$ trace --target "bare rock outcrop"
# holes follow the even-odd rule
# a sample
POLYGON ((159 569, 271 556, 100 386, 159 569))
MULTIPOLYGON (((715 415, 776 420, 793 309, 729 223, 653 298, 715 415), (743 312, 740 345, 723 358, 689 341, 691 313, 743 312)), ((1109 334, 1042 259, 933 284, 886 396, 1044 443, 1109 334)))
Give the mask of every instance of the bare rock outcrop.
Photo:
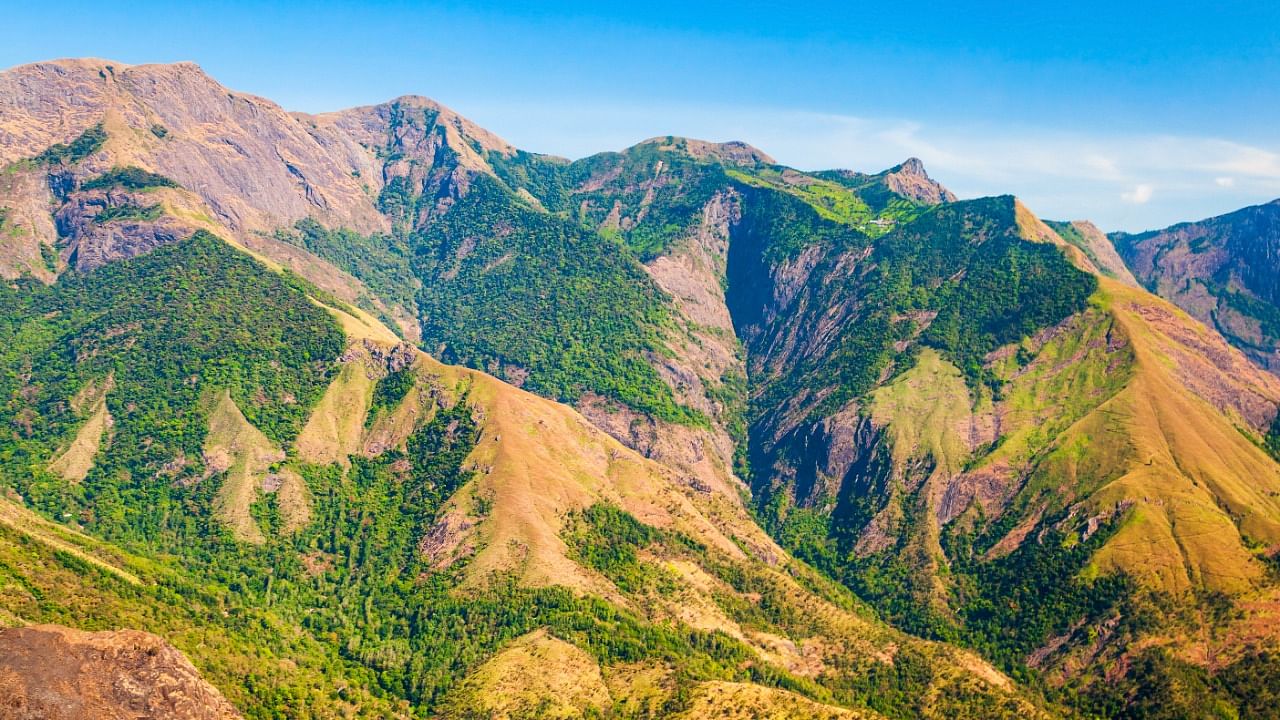
POLYGON ((884 178, 887 185, 894 192, 924 204, 937 204, 956 201, 957 197, 950 191, 928 175, 921 161, 913 157, 885 173, 884 178))
POLYGON ((67 143, 100 122, 110 137, 96 171, 115 165, 139 165, 170 178, 202 197, 222 223, 234 231, 271 230, 308 217, 320 217, 331 225, 348 227, 364 232, 384 229, 387 223, 374 206, 362 178, 372 174, 375 157, 352 139, 329 131, 262 98, 228 90, 191 63, 133 66, 101 60, 63 60, 21 66, 0 74, 0 162, 8 163, 29 157, 56 143, 67 143))
POLYGON ((17 720, 80 720, 84 718, 112 718, 184 720, 230 720, 242 718, 235 708, 206 680, 182 653, 155 635, 134 630, 87 632, 54 625, 44 625, 0 630, 0 716, 17 720))
POLYGON ((114 261, 131 258, 189 237, 202 227, 197 224, 162 212, 159 205, 146 195, 115 190, 97 190, 75 194, 54 216, 58 234, 65 242, 61 255, 67 265, 84 272, 114 261), (107 220, 113 213, 117 215, 116 219, 107 220))

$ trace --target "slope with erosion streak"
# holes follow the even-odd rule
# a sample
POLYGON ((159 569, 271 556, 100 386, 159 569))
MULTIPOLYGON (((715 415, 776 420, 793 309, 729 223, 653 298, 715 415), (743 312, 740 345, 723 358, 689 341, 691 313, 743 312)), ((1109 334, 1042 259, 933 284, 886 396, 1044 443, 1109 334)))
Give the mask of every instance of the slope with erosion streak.
MULTIPOLYGON (((785 228, 755 224, 747 211, 731 242, 729 304, 746 347, 756 395, 752 430, 754 485, 774 536, 786 547, 844 580, 894 619, 923 632, 961 633, 1012 668, 1031 662, 1058 677, 1092 673, 1153 643, 1180 643, 1210 630, 1211 621, 1193 618, 1206 593, 1223 591, 1243 603, 1270 588, 1269 558, 1275 551, 1277 465, 1263 446, 1280 402, 1279 386, 1211 330, 1149 293, 1106 276, 1093 259, 1018 203, 1001 199, 945 205, 925 211, 872 242, 818 232, 805 244, 777 250, 785 228), (936 290, 981 281, 985 261, 1003 254, 1024 280, 1070 277, 1071 264, 1092 276, 1092 291, 1010 334, 955 346, 952 333, 967 327, 928 298, 936 290), (896 264, 926 302, 893 311, 882 325, 868 325, 896 264), (1126 592, 1192 614, 1172 626, 1141 629, 1141 605, 1116 605, 1126 592), (951 232, 983 248, 986 257, 957 266, 931 260, 965 258, 963 244, 934 257, 951 232), (944 222, 948 213, 968 215, 959 225, 944 222), (1001 607, 1022 607, 1019 615, 1004 617, 1001 607)), ((970 310, 967 318, 1017 328, 1020 301, 1004 303, 989 320, 970 310)), ((993 299, 1009 294, 1007 279, 982 291, 993 299)))
MULTIPOLYGON (((857 346, 839 345, 866 298, 854 292, 835 302, 814 291, 812 278, 844 278, 871 267, 858 256, 893 244, 938 201, 952 200, 912 162, 879 177, 802 173, 772 167, 769 158, 742 145, 713 145, 668 138, 634 149, 635 173, 605 157, 567 168, 577 185, 556 203, 552 182, 509 185, 525 204, 590 222, 645 259, 650 276, 673 298, 677 328, 663 352, 648 358, 686 406, 707 408, 724 433, 688 438, 660 425, 636 437, 634 426, 645 418, 582 406, 597 424, 675 468, 670 491, 634 490, 651 479, 644 463, 614 462, 611 445, 590 435, 591 427, 546 411, 515 411, 502 392, 487 399, 495 408, 553 428, 587 454, 570 462, 534 442, 508 455, 501 437, 525 442, 511 427, 488 436, 473 454, 469 466, 490 472, 464 486, 450 505, 438 537, 454 550, 475 550, 475 567, 521 572, 543 561, 565 568, 569 582, 623 598, 616 582, 576 563, 559 515, 609 500, 656 524, 701 533, 685 505, 728 502, 722 517, 739 519, 724 439, 731 419, 717 416, 739 368, 750 368, 755 382, 783 381, 794 360, 810 361, 796 402, 768 405, 755 438, 804 437, 809 460, 822 459, 821 471, 772 462, 756 466, 763 482, 799 480, 800 505, 836 505, 883 460, 897 484, 887 508, 862 508, 875 522, 863 548, 884 547, 918 499, 931 518, 915 550, 941 571, 944 524, 971 517, 975 507, 1017 522, 989 552, 993 559, 1040 537, 1054 512, 1076 510, 1085 537, 1117 508, 1133 512, 1097 556, 1100 570, 1137 565, 1118 538, 1156 545, 1162 559, 1146 576, 1153 584, 1175 590, 1201 583, 1235 590, 1258 581, 1258 560, 1236 545, 1272 541, 1275 513, 1266 500, 1269 467, 1232 425, 1256 438, 1274 408, 1274 393, 1204 335, 1142 299, 1116 309, 1117 290, 1104 284, 1091 309, 1028 331, 1032 339, 981 358, 911 356, 905 351, 926 341, 945 344, 946 315, 924 306, 884 316, 892 337, 890 362, 862 364, 857 346), (719 300, 726 284, 737 300, 752 277, 731 271, 746 212, 781 195, 797 202, 784 210, 808 207, 827 222, 865 223, 866 232, 823 234, 830 247, 781 248, 759 268, 775 281, 771 297, 756 297, 771 327, 753 332, 741 321, 748 304, 719 300), (865 379, 822 377, 833 347, 840 362, 869 372, 868 391, 895 382, 866 403, 861 391, 842 398, 842 388, 865 379), (1006 380, 1011 396, 996 399, 976 384, 956 382, 987 374, 1006 380), (514 528, 502 535, 481 516, 500 507, 514 528), (1170 476, 1178 479, 1169 493, 1130 503, 1170 476), (551 502, 515 508, 536 489, 551 492, 551 502), (1109 411, 1150 419, 1139 434, 1109 411), (1239 480, 1251 472, 1262 473, 1262 493, 1239 480), (1037 493, 1067 497, 1051 508, 1037 493), (945 401, 940 408, 925 393, 937 391, 945 401), (739 360, 738 330, 749 348, 739 360), (557 463, 571 470, 545 475, 557 463)), ((163 199, 161 219, 129 218, 139 253, 191 226, 166 227, 176 219, 217 229, 267 258, 300 264, 308 278, 324 275, 349 303, 354 281, 294 246, 247 230, 271 230, 309 216, 373 233, 390 227, 393 185, 431 211, 411 218, 415 223, 456 205, 474 178, 490 173, 508 182, 524 156, 426 101, 409 100, 324 118, 286 115, 242 96, 227 105, 189 68, 120 71, 81 62, 7 73, 6 82, 34 88, 33 74, 45 73, 125 110, 90 108, 47 132, 24 119, 5 142, 29 145, 22 158, 102 122, 108 138, 99 152, 72 169, 63 225, 80 228, 108 209, 163 199), (227 154, 193 146, 185 152, 239 172, 258 163, 280 163, 290 179, 259 198, 237 179, 212 190, 182 164, 163 165, 164 142, 209 144, 209 118, 238 117, 246 134, 273 137, 344 176, 330 193, 328 176, 288 157, 269 158, 257 142, 230 142, 227 154), (126 163, 158 172, 189 188, 89 193, 76 185, 126 163), (200 129, 179 114, 173 128, 149 121, 145 83, 208 99, 191 106, 206 116, 200 129), (236 103, 257 108, 246 121, 236 103)), ((350 384, 333 388, 335 402, 323 406, 341 421, 317 423, 304 444, 314 464, 342 463, 353 451, 375 456, 398 441, 394 425, 430 418, 437 406, 424 400, 417 414, 353 423, 377 378, 346 371, 350 384)), ((48 200, 41 175, 64 181, 65 164, 53 173, 20 164, 13 169, 17 210, 48 200)), ((117 247, 118 232, 77 231, 60 262, 95 264, 93 248, 117 247)), ((1003 205, 993 212, 1013 214, 1022 240, 1060 242, 1022 207, 1003 205)), ((37 247, 23 247, 26 269, 49 280, 60 267, 37 247)), ((726 626, 727 612, 701 594, 688 604, 704 610, 695 621, 726 626)), ((702 536, 712 549, 736 556, 730 532, 702 536)), ((29 213, 15 212, 21 230, 42 233, 29 213)), ((662 601, 630 597, 631 604, 658 613, 662 601)), ((980 241, 998 240, 1006 228, 987 225, 980 241)), ((962 281, 975 267, 963 267, 938 282, 962 281)), ((756 555, 777 554, 765 541, 748 548, 756 555)), ((478 399, 494 388, 476 381, 478 399)))
MULTIPOLYGON (((936 663, 935 684, 967 683, 1017 704, 1010 683, 972 656, 908 639, 806 588, 822 583, 778 549, 732 498, 682 483, 676 473, 625 448, 571 409, 527 393, 477 371, 442 365, 416 350, 408 367, 417 380, 400 404, 366 423, 364 417, 345 426, 367 428, 360 440, 349 444, 367 455, 404 446, 416 427, 451 404, 465 401, 480 425, 477 439, 463 466, 472 476, 442 507, 418 549, 433 566, 443 568, 461 563, 465 570, 464 587, 480 588, 500 577, 512 577, 529 587, 568 586, 578 592, 605 597, 654 621, 672 621, 726 634, 751 647, 761 660, 806 678, 837 671, 851 662, 892 662, 898 647, 910 647, 936 663), (618 508, 657 531, 689 538, 703 549, 691 555, 663 542, 641 549, 638 562, 667 582, 640 590, 584 563, 581 549, 572 543, 574 519, 602 505, 618 508), (760 593, 800 616, 793 620, 747 621, 760 593), (746 585, 735 585, 725 574, 733 566, 753 579, 746 585)), ((349 364, 408 350, 390 348, 373 337, 364 337, 346 354, 349 364)), ((352 412, 362 417, 369 405, 355 401, 318 406, 317 413, 352 412)), ((368 392, 343 381, 341 375, 329 389, 356 395, 368 392)), ((608 665, 606 675, 620 671, 608 665)))
MULTIPOLYGON (((1020 347, 1033 358, 1021 366, 1007 350, 995 362, 1007 384, 1004 397, 987 410, 998 430, 996 449, 971 456, 975 444, 966 423, 950 423, 952 447, 966 448, 959 458, 930 449, 925 452, 951 477, 934 493, 946 502, 930 504, 933 516, 944 523, 962 515, 970 502, 978 501, 985 515, 998 518, 1007 510, 1019 518, 996 552, 1007 553, 1028 536, 1027 522, 1068 513, 1070 524, 1088 535, 1102 517, 1124 516, 1121 526, 1095 554, 1093 563, 1101 571, 1123 571, 1174 594, 1199 587, 1238 592, 1257 586, 1265 572, 1254 545, 1276 546, 1280 468, 1258 445, 1280 406, 1280 386, 1217 336, 1173 307, 1141 291, 1104 278, 1090 310, 1020 347)), ((934 426, 928 415, 917 411, 879 421, 893 433, 934 426)))
MULTIPOLYGON (((335 496, 322 485, 310 502, 310 519, 294 529, 303 544, 276 532, 273 517, 254 510, 264 479, 291 469, 308 479, 363 472, 381 455, 413 446, 416 429, 465 402, 480 429, 462 464, 467 480, 440 509, 439 522, 425 530, 413 555, 454 567, 435 570, 440 582, 458 583, 439 601, 447 608, 467 607, 512 578, 524 592, 570 586, 592 612, 638 618, 668 643, 688 632, 761 671, 765 685, 780 672, 802 693, 824 702, 859 703, 858 696, 826 688, 828 678, 856 678, 866 668, 908 663, 926 678, 906 699, 926 717, 946 716, 948 704, 928 699, 960 687, 1022 715, 1041 712, 1007 679, 970 654, 910 638, 869 619, 855 604, 778 550, 734 500, 684 486, 673 472, 628 450, 571 410, 475 371, 445 366, 403 345, 362 311, 328 306, 354 342, 339 362, 379 382, 392 372, 411 372, 416 381, 397 406, 381 408, 367 423, 369 384, 352 383, 339 372, 305 426, 334 429, 316 433, 352 464, 349 471, 332 454, 284 461, 249 423, 225 393, 208 405, 210 467, 230 466, 209 510, 243 540, 229 557, 214 536, 158 551, 154 560, 141 559, 47 521, 5 499, 5 528, 37 542, 0 540, 6 576, 3 607, 10 622, 53 621, 84 627, 134 627, 161 634, 186 652, 238 707, 249 710, 286 706, 319 717, 403 712, 402 690, 384 687, 380 700, 364 694, 383 655, 364 656, 323 629, 322 615, 346 606, 333 597, 339 555, 313 547, 333 520, 335 496), (575 532, 593 508, 616 507, 647 529, 630 566, 645 582, 588 561, 590 549, 575 532), (320 687, 300 693, 321 666, 340 674, 339 690, 329 693, 320 687), (184 553, 210 553, 201 564, 186 562, 184 553), (261 677, 289 695, 262 692, 261 677), (271 653, 288 661, 250 660, 258 653, 271 653), (105 575, 86 574, 86 567, 105 567, 105 575), (254 634, 259 626, 272 637, 264 642, 254 634), (590 595, 607 599, 607 605, 591 605, 590 595), (311 609, 298 615, 296 596, 311 609), (233 589, 213 578, 229 576, 233 589), (234 572, 219 575, 227 561, 234 572), (256 536, 245 523, 259 523, 256 536), (122 591, 120 581, 139 588, 122 591)), ((661 644, 644 672, 655 683, 611 684, 609 699, 625 705, 656 690, 662 707, 687 680, 678 659, 661 660, 661 644)), ((754 675, 729 665, 694 683, 695 693, 712 692, 714 680, 745 682, 754 675)), ((790 694, 743 686, 758 707, 791 705, 790 694)), ((638 669, 631 664, 596 657, 604 677, 612 680, 638 669)), ((495 635, 493 653, 522 652, 495 635)), ((375 554, 350 569, 383 567, 375 554)), ((370 608, 347 622, 369 622, 370 608)), ((552 617, 547 620, 559 635, 568 631, 552 617)), ((358 537, 345 552, 354 559, 358 537)))

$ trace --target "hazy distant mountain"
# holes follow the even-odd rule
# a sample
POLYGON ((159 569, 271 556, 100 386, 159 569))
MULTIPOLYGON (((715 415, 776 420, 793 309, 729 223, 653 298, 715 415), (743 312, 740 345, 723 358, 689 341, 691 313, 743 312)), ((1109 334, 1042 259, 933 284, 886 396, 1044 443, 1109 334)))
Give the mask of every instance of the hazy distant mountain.
POLYGON ((1118 233, 1111 236, 1143 285, 1180 306, 1194 317, 1219 331, 1254 361, 1275 373, 1280 372, 1280 245, 1280 200, 1198 222, 1182 223, 1162 230, 1136 234, 1118 233))

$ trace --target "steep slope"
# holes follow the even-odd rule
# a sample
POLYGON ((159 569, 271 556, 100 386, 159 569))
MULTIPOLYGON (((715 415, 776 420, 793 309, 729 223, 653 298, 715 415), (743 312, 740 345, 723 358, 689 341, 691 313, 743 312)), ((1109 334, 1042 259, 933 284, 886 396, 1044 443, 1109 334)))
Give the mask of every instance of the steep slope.
MULTIPOLYGON (((1197 607, 1196 595, 1210 589, 1243 599, 1273 582, 1266 566, 1277 541, 1273 497, 1280 468, 1261 446, 1280 403, 1280 387, 1210 330, 1149 294, 1106 278, 1061 289, 1073 271, 1051 261, 1055 246, 1027 244, 1016 254, 994 252, 992 229, 1004 227, 1015 243, 1061 241, 1019 206, 958 205, 951 212, 981 213, 989 229, 970 215, 957 236, 985 246, 976 269, 938 268, 961 287, 940 296, 945 305, 900 311, 917 329, 880 331, 880 347, 868 347, 867 326, 849 323, 831 309, 854 308, 854 323, 873 306, 868 300, 845 300, 819 260, 808 288, 786 275, 797 311, 783 314, 782 332, 763 331, 764 369, 786 384, 781 406, 763 405, 756 449, 757 484, 782 543, 839 577, 903 624, 922 633, 971 641, 1011 667, 1026 663, 1061 679, 1089 672, 1151 632, 1133 624, 1136 598, 1160 597, 1197 607), (858 340, 858 352, 807 366, 795 358, 839 344, 842 335, 858 340), (1003 280, 986 285, 981 264, 994 261, 1003 280), (842 370, 848 374, 823 395, 824 379, 842 370), (789 324, 810 312, 817 318, 811 326, 789 324), (976 281, 982 293, 972 297, 959 288, 976 281), (813 295, 834 292, 833 299, 815 304, 813 295), (947 314, 958 298, 963 312, 947 314)), ((908 245, 914 263, 956 231, 937 225, 908 245)), ((1168 638, 1205 632, 1204 616, 1164 628, 1168 638)), ((853 268, 854 292, 894 287, 853 268)), ((883 240, 860 259, 883 268, 890 245, 883 240)), ((913 282, 933 287, 914 265, 913 282)))
MULTIPOLYGON (((1086 714, 1122 714, 1137 694, 1107 696, 1102 676, 1147 689, 1191 674, 1223 709, 1250 707, 1232 677, 1271 672, 1267 654, 1199 642, 1221 631, 1266 648, 1277 635, 1219 612, 1242 607, 1265 619, 1279 522, 1277 465, 1264 448, 1280 402, 1280 386, 1198 322, 1132 285, 1106 239, 1085 223, 1045 225, 1011 196, 959 201, 912 160, 878 174, 794 171, 749 145, 664 137, 572 162, 518 150, 434 102, 416 97, 314 117, 225 90, 195 68, 61 60, 0 73, 0 146, 7 166, 0 181, 0 270, 13 281, 0 290, 0 459, 14 498, 139 554, 124 572, 150 590, 131 600, 90 582, 84 598, 107 597, 86 624, 130 623, 168 637, 247 715, 368 713, 676 715, 732 711, 923 717, 1043 713, 1023 688, 968 651, 912 638, 879 622, 862 603, 917 633, 970 646, 1018 677, 1045 677, 1086 714), (170 588, 217 600, 209 621, 231 640, 207 649, 191 641, 202 621, 159 609, 170 588), (537 678, 512 684, 540 658, 578 679, 579 694, 537 678), (302 689, 327 665, 356 698, 312 697, 302 689), (249 669, 262 653, 303 658, 262 678, 249 669), (281 635, 264 649, 242 650, 259 625, 281 635), (1152 609, 1176 611, 1157 628, 1152 609)), ((22 621, 65 621, 82 558, 41 538, 41 565, 11 565, 15 591, 3 607, 22 621)))
POLYGON ((1063 240, 1082 251, 1094 270, 1105 276, 1136 287, 1138 283, 1106 234, 1089 221, 1074 221, 1070 222, 1046 221, 1046 225, 1053 229, 1063 240))
POLYGON ((818 173, 819 177, 826 177, 854 190, 868 191, 864 198, 874 205, 884 206, 896 200, 905 199, 926 205, 934 205, 946 202, 953 202, 958 199, 952 192, 929 177, 922 162, 917 158, 910 158, 904 163, 877 174, 870 175, 848 170, 837 170, 818 173))
POLYGON ((1280 250, 1280 200, 1206 220, 1179 224, 1162 230, 1136 234, 1116 233, 1111 237, 1138 279, 1147 287, 1219 332, 1256 362, 1274 373, 1280 373, 1280 285, 1276 284, 1277 254, 1280 250))
MULTIPOLYGON (((995 701, 1019 716, 1044 712, 1005 677, 969 653, 907 637, 870 618, 845 592, 827 585, 776 547, 735 499, 708 491, 626 448, 570 409, 474 371, 443 365, 400 341, 368 315, 261 264, 204 232, 137 257, 43 284, 4 289, 5 384, 6 495, 116 542, 124 553, 4 500, 3 607, 9 622, 58 622, 82 627, 127 626, 161 634, 183 650, 247 716, 462 712, 472 688, 523 650, 518 638, 542 631, 577 664, 615 683, 572 714, 607 701, 608 710, 652 702, 668 716, 714 681, 786 689, 828 705, 867 707, 862 678, 869 668, 912 667, 913 684, 897 683, 886 712, 939 717, 995 701), (83 408, 104 398, 116 421, 113 440, 76 484, 43 469, 85 422, 83 408), (341 683, 319 683, 312 673, 327 666, 341 683), (626 683, 640 668, 653 683, 626 683), (250 661, 261 653, 287 659, 250 661)), ((525 682, 510 702, 545 701, 555 688, 525 682)), ((777 705, 792 696, 759 691, 777 705)))
POLYGON ((234 230, 272 230, 316 214, 334 223, 369 232, 386 226, 361 182, 364 175, 374 176, 363 182, 377 182, 369 152, 341 133, 328 133, 266 100, 226 90, 192 63, 132 66, 101 60, 64 60, 17 67, 0 74, 0 94, 9 99, 0 113, 0 163, 12 164, 58 144, 69 144, 99 124, 108 137, 103 172, 113 166, 140 166, 169 178, 201 195, 218 219, 234 230), (73 104, 55 98, 76 98, 73 104))
MULTIPOLYGON (((128 661, 135 646, 159 651, 139 659, 140 689, 160 689, 146 680, 154 658, 174 660, 164 668, 175 675, 151 675, 151 680, 177 683, 176 692, 167 698, 149 693, 140 702, 152 702, 160 710, 168 700, 180 708, 197 699, 193 712, 227 710, 216 698, 217 691, 248 717, 261 717, 266 709, 286 711, 299 718, 348 718, 353 712, 407 718, 404 708, 371 693, 372 681, 368 674, 330 648, 260 605, 242 602, 240 590, 191 573, 179 564, 142 558, 44 518, 6 498, 0 501, 0 625, 10 627, 37 626, 24 632, 4 631, 3 636, 14 652, 3 658, 20 658, 31 649, 39 649, 38 658, 0 675, 10 701, 20 701, 26 688, 38 690, 39 703, 59 691, 69 707, 97 700, 130 702, 131 688, 115 686, 113 673, 130 669, 110 661, 112 654, 87 657, 79 666, 79 676, 71 687, 28 674, 46 664, 63 678, 75 669, 75 654, 48 654, 48 643, 77 642, 80 637, 93 644, 95 635, 66 628, 104 632, 104 636, 124 639, 115 658, 128 661), (216 689, 214 696, 161 643, 174 645, 216 689), (51 622, 64 627, 58 631, 40 629, 51 622), (120 628, 146 628, 149 634, 120 628), (23 639, 45 642, 34 647, 23 639)), ((137 701, 128 710, 138 712, 137 701)))
MULTIPOLYGON (((750 428, 736 437, 747 448, 757 501, 783 544, 841 579, 898 621, 920 632, 974 644, 1012 668, 1038 667, 1058 681, 1083 677, 1150 640, 1151 629, 1133 625, 1146 601, 1198 608, 1205 591, 1228 593, 1242 603, 1272 582, 1267 569, 1275 543, 1272 493, 1278 465, 1261 448, 1280 399, 1275 383, 1196 322, 1138 289, 1107 239, 1086 223, 1046 225, 1009 197, 958 203, 924 180, 902 195, 887 180, 902 168, 875 175, 832 172, 812 176, 743 159, 704 163, 642 147, 593 159, 592 178, 564 205, 647 258, 646 268, 676 299, 680 314, 730 320, 750 400, 738 406, 750 428), (706 233, 706 218, 721 219, 718 233, 706 233), (609 212, 594 217, 582 211, 599 206, 609 212)), ((1203 615, 1168 627, 1159 642, 1183 643, 1214 624, 1203 615)))
POLYGON ((396 292, 406 277, 394 273, 405 261, 393 253, 392 230, 406 210, 395 205, 409 193, 426 193, 442 208, 465 191, 472 175, 489 171, 479 152, 514 152, 498 139, 430 100, 408 97, 384 105, 320 117, 288 112, 268 100, 227 90, 190 63, 132 66, 103 60, 64 60, 23 66, 0 73, 0 96, 13 99, 0 107, 0 164, 6 168, 0 183, 0 237, 7 251, 0 261, 0 276, 30 274, 47 281, 68 264, 83 270, 171 243, 200 228, 221 233, 288 267, 329 292, 391 317, 406 335, 417 337, 412 293, 396 292), (296 224, 307 222, 381 240, 366 247, 365 258, 325 242, 316 233, 292 232, 296 224), (350 272, 359 270, 377 290, 366 289, 350 272), (51 203, 62 205, 52 223, 46 209, 51 203))
POLYGON ((741 469, 746 453, 747 363, 724 291, 730 284, 730 237, 747 207, 759 207, 759 213, 804 211, 862 237, 876 237, 917 214, 922 203, 887 189, 910 178, 927 195, 947 195, 930 183, 916 161, 879 175, 842 178, 856 187, 778 166, 762 152, 740 143, 717 144, 665 136, 616 153, 605 153, 570 163, 524 153, 487 155, 498 180, 480 178, 448 214, 428 221, 410 241, 417 249, 416 273, 423 280, 424 346, 451 360, 494 371, 530 389, 576 405, 597 425, 633 448, 730 495, 736 494, 735 466, 741 469))

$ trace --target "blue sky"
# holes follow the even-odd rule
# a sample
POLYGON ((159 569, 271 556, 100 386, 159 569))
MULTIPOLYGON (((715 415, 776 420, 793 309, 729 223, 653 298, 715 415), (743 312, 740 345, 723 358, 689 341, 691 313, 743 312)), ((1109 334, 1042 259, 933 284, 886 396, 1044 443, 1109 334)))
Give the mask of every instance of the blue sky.
POLYGON ((434 97, 526 149, 577 157, 662 134, 745 140, 796 167, 878 170, 913 154, 962 197, 1013 192, 1046 218, 1091 218, 1107 229, 1143 229, 1208 216, 1280 196, 1280 3, 1100 2, 811 2, 807 4, 652 2, 630 6, 549 1, 540 3, 308 2, 190 4, 170 2, 25 3, 2 12, 0 67, 66 56, 98 56, 130 63, 194 60, 229 87, 270 97, 291 110, 320 111, 376 102, 409 92, 434 97))

